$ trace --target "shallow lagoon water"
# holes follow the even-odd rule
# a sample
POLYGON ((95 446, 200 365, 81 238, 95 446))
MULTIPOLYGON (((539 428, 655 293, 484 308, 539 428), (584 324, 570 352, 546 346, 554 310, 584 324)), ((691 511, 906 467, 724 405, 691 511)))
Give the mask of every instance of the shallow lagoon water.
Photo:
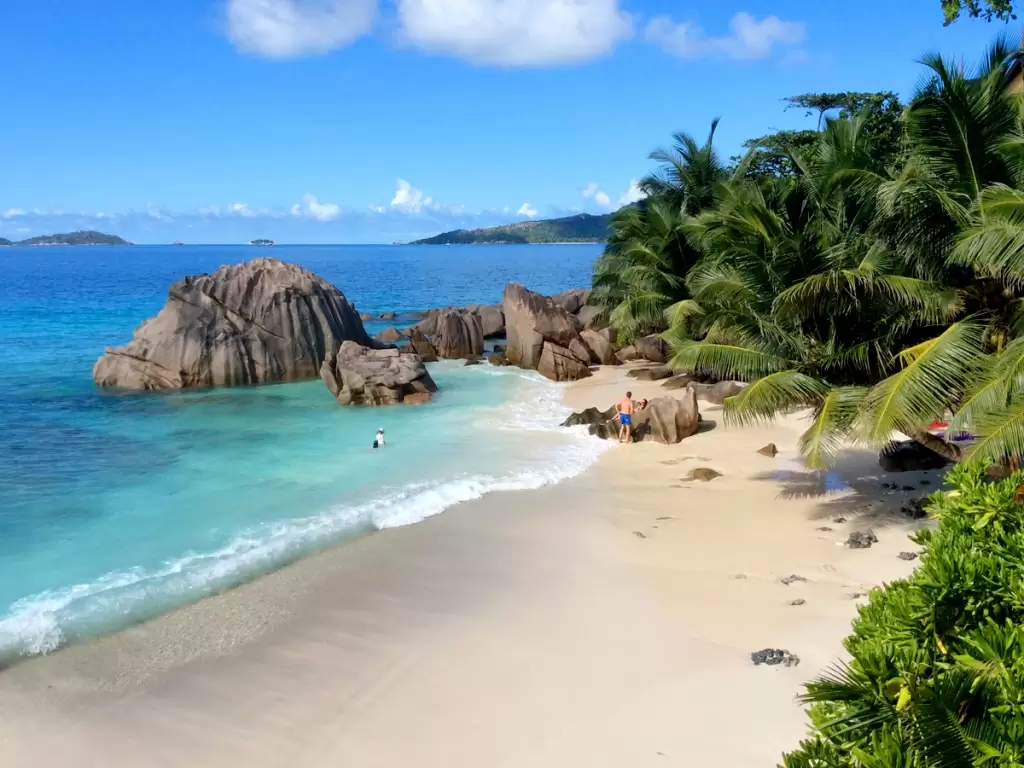
POLYGON ((81 637, 110 631, 258 575, 315 550, 374 529, 413 523, 455 504, 495 490, 537 487, 581 472, 602 448, 578 433, 555 427, 564 414, 558 388, 528 372, 444 362, 430 366, 441 391, 431 405, 382 409, 340 409, 320 381, 262 387, 159 394, 117 394, 94 389, 89 373, 104 345, 126 343, 136 325, 161 307, 169 284, 178 277, 264 254, 294 261, 335 282, 362 312, 407 311, 442 305, 498 301, 503 284, 511 278, 548 293, 587 284, 597 246, 440 247, 318 246, 254 251, 246 247, 0 249, 6 280, 0 291, 0 657, 45 652, 81 637), (380 452, 369 448, 376 428, 385 427, 390 443, 380 452))

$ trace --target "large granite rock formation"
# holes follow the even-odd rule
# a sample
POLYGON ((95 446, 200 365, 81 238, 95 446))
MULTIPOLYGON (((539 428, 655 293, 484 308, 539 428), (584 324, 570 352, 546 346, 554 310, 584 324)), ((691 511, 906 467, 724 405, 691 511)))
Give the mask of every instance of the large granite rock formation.
POLYGON ((237 265, 222 267, 212 274, 185 277, 171 286, 166 304, 156 316, 141 323, 127 346, 107 349, 94 366, 93 376, 97 385, 138 390, 149 390, 242 385, 315 379, 326 356, 347 340, 373 346, 354 308, 337 288, 305 269, 270 258, 260 258, 237 265))
POLYGON ((656 333, 636 340, 630 345, 620 350, 618 356, 622 361, 643 360, 658 363, 663 363, 667 362, 668 352, 667 345, 656 333))
MULTIPOLYGON (((649 440, 673 445, 698 432, 701 419, 695 394, 692 389, 687 389, 677 397, 663 397, 650 400, 646 408, 634 411, 632 437, 635 442, 649 440)), ((604 411, 591 407, 568 417, 562 426, 587 425, 589 434, 605 439, 618 439, 619 425, 616 408, 613 406, 604 411)))
POLYGON ((459 359, 482 356, 484 350, 482 321, 480 315, 465 310, 451 309, 440 312, 436 319, 436 331, 433 341, 438 357, 446 359, 459 359))
POLYGON ((726 399, 742 392, 747 385, 743 382, 731 381, 721 381, 713 383, 701 383, 695 382, 690 385, 695 391, 699 399, 704 400, 717 405, 723 405, 726 399))
POLYGON ((619 361, 615 351, 615 336, 614 329, 608 328, 599 331, 591 329, 585 329, 580 332, 581 340, 590 352, 592 363, 603 365, 617 365, 619 361))
POLYGON ((480 317, 484 339, 501 338, 505 338, 505 320, 503 310, 501 305, 469 305, 466 310, 480 317))
POLYGON ((547 378, 557 381, 571 381, 591 376, 588 365, 592 354, 581 339, 573 316, 549 298, 531 291, 516 283, 508 283, 503 294, 503 307, 506 323, 507 346, 506 354, 510 363, 526 369, 535 369, 547 378))
POLYGON ((432 343, 417 329, 408 329, 407 332, 411 350, 421 358, 425 362, 437 362, 438 358, 436 351, 432 343))
POLYGON ((320 376, 338 402, 343 405, 389 405, 412 401, 424 403, 437 388, 421 359, 415 354, 402 353, 397 349, 372 349, 351 341, 345 341, 336 353, 329 355, 322 364, 320 376))
POLYGON ((590 289, 580 289, 571 289, 551 297, 555 304, 559 306, 571 315, 577 315, 585 305, 590 295, 590 289))

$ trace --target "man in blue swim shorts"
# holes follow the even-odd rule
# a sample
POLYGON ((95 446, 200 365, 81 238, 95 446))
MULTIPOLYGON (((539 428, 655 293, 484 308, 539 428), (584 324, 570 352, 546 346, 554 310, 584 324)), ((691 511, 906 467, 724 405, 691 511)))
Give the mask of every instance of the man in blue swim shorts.
POLYGON ((627 392, 625 398, 616 405, 620 424, 619 437, 619 442, 628 442, 631 440, 632 426, 632 416, 634 412, 634 407, 631 392, 627 392))

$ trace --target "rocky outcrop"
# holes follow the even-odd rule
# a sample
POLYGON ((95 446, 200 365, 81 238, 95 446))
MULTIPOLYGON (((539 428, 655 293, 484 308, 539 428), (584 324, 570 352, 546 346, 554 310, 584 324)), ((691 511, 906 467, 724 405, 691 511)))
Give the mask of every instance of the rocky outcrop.
POLYGON ((602 313, 602 309, 591 305, 585 305, 580 308, 576 314, 577 321, 579 326, 584 329, 595 329, 601 324, 599 318, 602 313))
POLYGON ((481 305, 469 305, 465 310, 480 317, 484 339, 503 338, 506 336, 504 314, 501 305, 481 305))
POLYGON ((440 312, 436 319, 436 332, 432 342, 439 358, 446 359, 461 359, 482 356, 484 348, 481 316, 465 310, 451 309, 440 312))
POLYGON ((546 377, 555 381, 570 381, 590 376, 589 364, 591 353, 581 339, 572 315, 549 298, 531 291, 516 283, 508 283, 503 294, 503 308, 506 324, 507 347, 506 355, 510 363, 526 369, 534 369, 546 377))
POLYGON ((669 368, 662 366, 654 366, 656 367, 637 368, 628 372, 627 376, 637 379, 639 381, 658 381, 667 379, 672 376, 672 372, 669 368))
POLYGON ((127 346, 106 349, 93 368, 94 381, 101 386, 137 390, 151 390, 244 385, 315 379, 326 356, 348 340, 373 347, 354 308, 337 288, 305 269, 270 258, 259 258, 242 264, 222 267, 212 274, 185 277, 171 285, 166 304, 156 316, 141 323, 127 346))
POLYGON ((380 332, 376 337, 381 342, 390 344, 398 341, 403 338, 403 334, 393 326, 380 332))
POLYGON ((614 343, 615 335, 614 330, 609 328, 600 331, 592 329, 585 329, 580 332, 581 340, 590 353, 590 360, 593 364, 604 365, 616 365, 620 362, 616 354, 614 343))
POLYGON ((571 289, 551 297, 554 303, 571 315, 576 315, 585 306, 590 294, 590 289, 571 289))
POLYGON ((777 446, 773 443, 769 443, 756 451, 757 453, 770 458, 774 458, 779 452, 777 446))
POLYGON ((438 358, 436 351, 432 343, 421 333, 417 330, 407 329, 411 351, 418 355, 424 362, 437 362, 438 358))
POLYGON ((643 360, 658 363, 666 363, 668 355, 667 344, 656 333, 636 340, 630 345, 620 350, 618 356, 622 361, 643 360))
POLYGON ((634 432, 639 440, 653 440, 660 443, 675 444, 699 431, 700 417, 695 393, 691 390, 685 390, 677 397, 663 397, 651 399, 643 410, 636 412, 633 418, 634 432))
POLYGON ((412 401, 424 402, 437 388, 421 359, 417 355, 403 353, 396 349, 372 349, 351 341, 345 341, 336 353, 328 356, 321 367, 320 376, 340 405, 389 405, 412 401))
POLYGON ((709 467, 699 467, 690 471, 684 479, 688 481, 692 481, 709 482, 723 475, 721 473, 709 467))
POLYGON ((723 405, 726 398, 740 393, 746 385, 742 382, 728 381, 723 381, 710 384, 693 382, 690 386, 696 393, 698 398, 717 405, 723 405))

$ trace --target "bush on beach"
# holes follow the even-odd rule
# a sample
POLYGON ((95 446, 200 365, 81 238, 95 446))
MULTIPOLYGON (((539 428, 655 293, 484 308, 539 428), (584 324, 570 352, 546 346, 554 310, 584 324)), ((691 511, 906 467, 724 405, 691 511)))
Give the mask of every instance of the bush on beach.
POLYGON ((983 465, 973 463, 957 466, 946 477, 953 490, 931 495, 928 510, 937 520, 937 528, 918 532, 914 538, 923 548, 920 567, 909 577, 873 591, 853 624, 853 633, 843 642, 852 660, 834 665, 824 676, 807 684, 803 700, 810 704, 811 735, 796 750, 783 756, 783 768, 882 768, 1012 766, 1024 765, 1024 508, 1017 499, 1024 472, 994 483, 986 478, 983 465))

